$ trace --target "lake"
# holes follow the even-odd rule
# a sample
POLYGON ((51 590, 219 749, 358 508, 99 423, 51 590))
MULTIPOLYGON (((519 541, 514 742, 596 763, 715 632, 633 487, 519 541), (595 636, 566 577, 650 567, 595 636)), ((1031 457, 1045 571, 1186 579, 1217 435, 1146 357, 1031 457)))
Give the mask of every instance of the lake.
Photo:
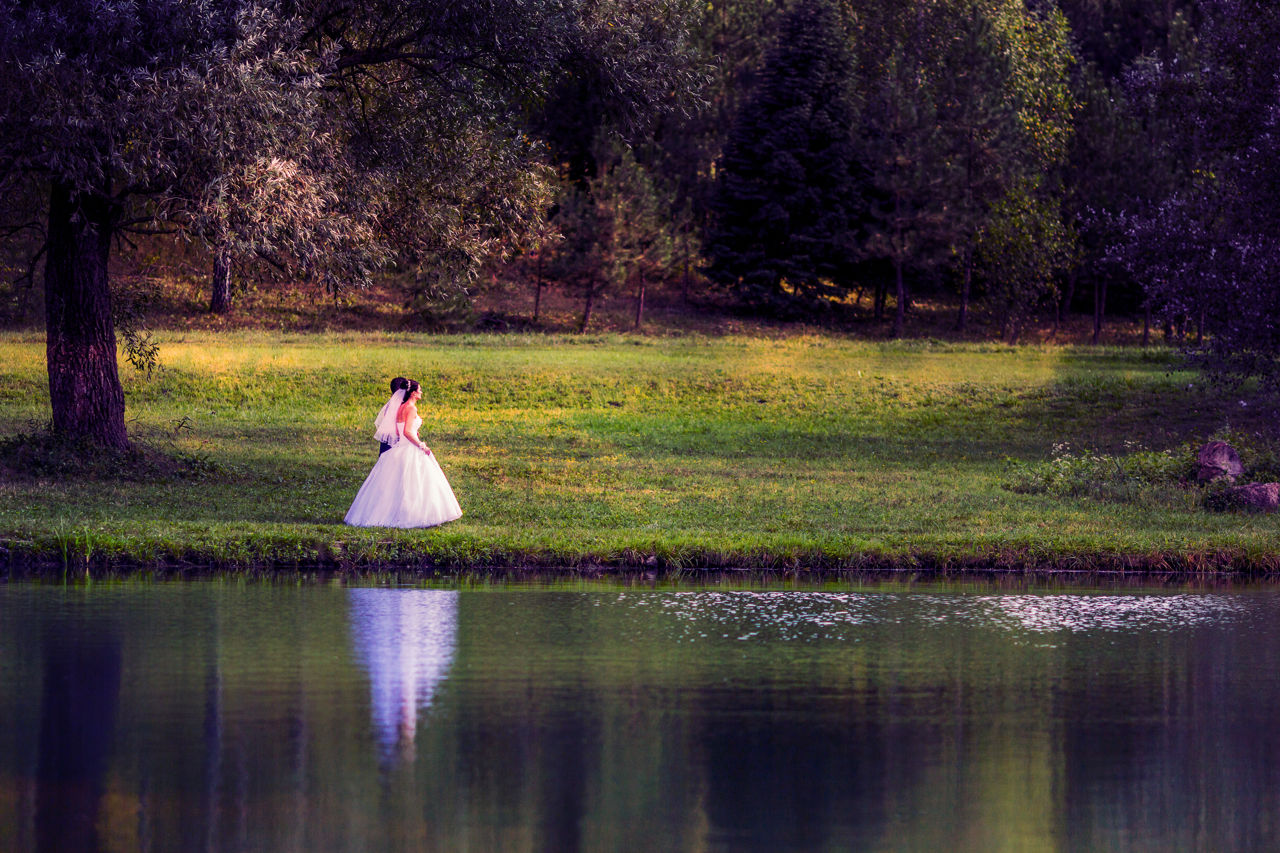
POLYGON ((362 588, 323 583, 294 585, 224 581, 187 583, 0 584, 0 849, 359 851, 787 850, 950 851, 1262 850, 1280 848, 1280 594, 1275 588, 1132 589, 857 586, 793 589, 617 587, 452 589, 362 588))

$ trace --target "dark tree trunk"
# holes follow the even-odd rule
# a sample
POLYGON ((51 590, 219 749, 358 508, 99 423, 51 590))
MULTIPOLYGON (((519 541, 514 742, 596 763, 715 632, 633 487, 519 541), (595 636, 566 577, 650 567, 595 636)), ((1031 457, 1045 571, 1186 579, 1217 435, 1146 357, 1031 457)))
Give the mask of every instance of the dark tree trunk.
POLYGON ((1069 313, 1077 282, 1077 274, 1074 270, 1068 274, 1066 292, 1057 303, 1054 323, 1049 338, 1055 338, 1065 316, 1069 313))
POLYGON ((210 309, 211 313, 224 314, 231 309, 231 252, 225 248, 219 248, 216 253, 213 270, 210 309))
POLYGON ((579 329, 579 333, 584 333, 587 329, 592 311, 595 294, 595 288, 594 284, 588 287, 586 291, 584 310, 581 322, 579 329))
POLYGON ((1098 345, 1100 341, 1105 313, 1107 285, 1105 279, 1100 278, 1095 280, 1094 297, 1094 329, 1092 339, 1092 345, 1098 345))
POLYGON ((124 416, 124 397, 119 375, 107 269, 113 223, 108 198, 75 194, 65 185, 55 185, 51 191, 45 275, 46 299, 47 363, 54 431, 70 435, 87 437, 105 446, 124 450, 128 445, 124 416))
POLYGON ((874 311, 873 316, 874 320, 878 322, 883 320, 887 299, 887 283, 883 277, 877 276, 874 299, 874 311))
POLYGON ((895 258, 894 265, 895 270, 896 304, 892 335, 895 339, 903 334, 905 322, 906 298, 906 291, 901 258, 895 258))
POLYGON ((541 254, 539 254, 536 266, 535 297, 535 302, 533 314, 533 323, 538 324, 540 313, 540 304, 543 287, 543 277, 542 272, 543 260, 541 254))
POLYGON ((642 275, 639 279, 635 320, 635 329, 640 330, 643 320, 643 313, 645 305, 646 282, 642 275))
POLYGON ((955 329, 962 332, 966 329, 967 321, 967 312, 971 291, 972 269, 972 249, 966 244, 963 261, 963 278, 961 294, 961 301, 955 329))
POLYGON ((1151 310, 1149 305, 1144 306, 1143 324, 1142 345, 1147 347, 1150 343, 1151 310))

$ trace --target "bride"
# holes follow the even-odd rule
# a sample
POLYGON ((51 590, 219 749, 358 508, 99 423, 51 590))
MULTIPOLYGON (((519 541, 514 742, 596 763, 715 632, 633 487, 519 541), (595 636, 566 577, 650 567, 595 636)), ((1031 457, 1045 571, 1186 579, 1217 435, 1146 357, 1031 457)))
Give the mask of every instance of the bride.
POLYGON ((430 527, 461 518, 462 511, 444 474, 431 451, 418 437, 417 433, 423 419, 417 414, 416 401, 422 397, 419 382, 410 380, 403 392, 405 400, 394 412, 394 421, 388 424, 378 423, 378 432, 392 437, 390 450, 382 453, 358 492, 344 520, 349 525, 367 527, 375 526, 405 528, 430 527))

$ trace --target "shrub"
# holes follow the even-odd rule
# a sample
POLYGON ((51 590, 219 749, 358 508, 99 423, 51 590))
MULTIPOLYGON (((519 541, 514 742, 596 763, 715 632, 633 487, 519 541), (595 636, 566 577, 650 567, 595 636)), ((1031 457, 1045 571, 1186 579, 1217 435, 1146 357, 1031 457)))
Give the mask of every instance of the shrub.
POLYGON ((1021 493, 1094 498, 1101 500, 1169 504, 1183 504, 1198 497, 1194 484, 1195 447, 1190 444, 1160 451, 1150 450, 1137 443, 1126 441, 1124 453, 1116 454, 1073 449, 1066 441, 1054 445, 1051 459, 1045 462, 1027 462, 1009 460, 1005 488, 1021 493))

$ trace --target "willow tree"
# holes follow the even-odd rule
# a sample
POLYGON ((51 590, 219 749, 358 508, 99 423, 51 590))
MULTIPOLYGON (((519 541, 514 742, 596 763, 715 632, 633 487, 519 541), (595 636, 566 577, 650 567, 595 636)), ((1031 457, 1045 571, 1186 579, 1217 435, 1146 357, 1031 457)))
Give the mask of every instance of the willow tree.
POLYGON ((590 77, 622 125, 654 112, 691 79, 681 31, 688 14, 683 1, 599 0, 438 0, 408 4, 387 0, 53 0, 38 4, 0 0, 0 189, 36 186, 44 199, 47 359, 54 428, 118 449, 128 446, 107 263, 117 238, 128 229, 164 227, 188 232, 232 252, 258 257, 333 286, 360 283, 394 256, 410 263, 438 255, 463 268, 534 218, 547 194, 539 150, 522 131, 518 117, 563 73, 590 77))

